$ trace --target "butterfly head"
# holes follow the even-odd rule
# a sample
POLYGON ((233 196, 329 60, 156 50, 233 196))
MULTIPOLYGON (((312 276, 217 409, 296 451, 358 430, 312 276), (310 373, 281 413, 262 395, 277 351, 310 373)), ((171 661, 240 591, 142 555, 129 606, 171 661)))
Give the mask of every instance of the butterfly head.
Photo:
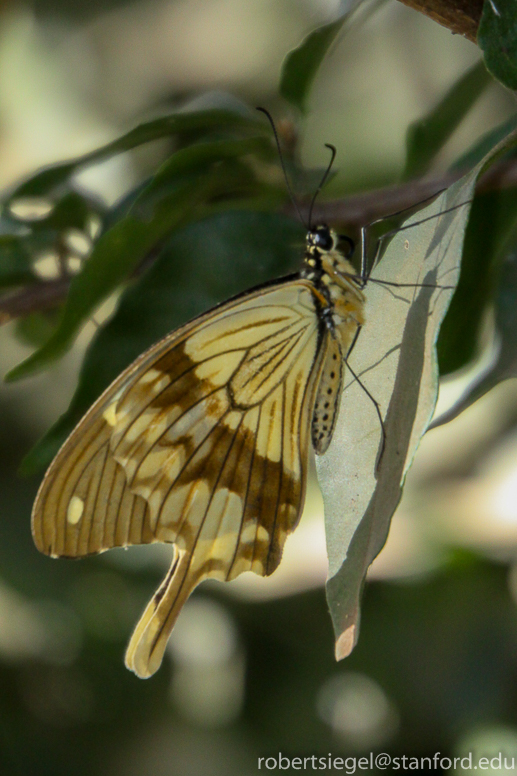
MULTIPOLYGON (((307 231, 305 259, 306 266, 301 275, 315 284, 329 303, 335 306, 336 300, 351 292, 354 294, 364 286, 364 282, 356 273, 354 268, 349 259, 354 249, 354 242, 346 236, 339 235, 325 224, 319 224, 307 231), (349 245, 346 255, 338 246, 344 241, 349 245)), ((365 301, 360 293, 360 302, 365 301)))
POLYGON ((330 252, 337 247, 338 239, 337 234, 325 224, 319 224, 307 232, 306 242, 307 244, 307 256, 313 257, 330 252))

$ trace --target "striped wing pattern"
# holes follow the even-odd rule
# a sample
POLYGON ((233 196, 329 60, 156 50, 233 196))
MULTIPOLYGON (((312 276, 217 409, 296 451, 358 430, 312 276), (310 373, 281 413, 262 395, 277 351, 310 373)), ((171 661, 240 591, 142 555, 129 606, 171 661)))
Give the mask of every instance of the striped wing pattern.
POLYGON ((227 581, 248 570, 267 576, 278 566, 286 536, 295 526, 303 506, 309 430, 322 367, 332 350, 330 336, 319 327, 312 284, 301 279, 284 282, 229 303, 192 322, 153 347, 121 375, 83 419, 56 457, 41 487, 33 513, 33 533, 38 548, 47 554, 76 557, 115 547, 157 541, 174 543, 176 553, 169 573, 147 607, 131 639, 125 663, 141 677, 149 676, 159 668, 169 634, 183 604, 199 581, 209 577, 227 581))

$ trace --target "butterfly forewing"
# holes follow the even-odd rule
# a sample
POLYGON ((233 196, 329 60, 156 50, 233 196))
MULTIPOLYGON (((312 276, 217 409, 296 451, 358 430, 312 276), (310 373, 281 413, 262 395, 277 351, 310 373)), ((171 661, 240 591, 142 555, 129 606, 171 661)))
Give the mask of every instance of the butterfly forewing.
POLYGON ((313 285, 301 279, 285 281, 229 303, 197 319, 156 345, 120 376, 94 406, 66 442, 45 477, 33 510, 33 531, 37 547, 48 554, 76 557, 114 547, 158 541, 173 542, 177 550, 170 572, 148 606, 133 635, 126 658, 128 666, 141 676, 148 676, 158 668, 171 629, 186 598, 202 578, 231 579, 248 569, 262 575, 271 573, 279 563, 286 535, 295 527, 304 499, 308 437, 317 388, 331 338, 317 316, 313 285))
POLYGON ((102 417, 88 416, 84 422, 79 444, 71 443, 79 430, 76 430, 45 479, 33 511, 33 536, 39 550, 53 556, 78 557, 102 551, 114 547, 148 543, 155 540, 149 524, 149 512, 146 502, 131 492, 122 468, 117 464, 110 451, 110 427, 102 417))

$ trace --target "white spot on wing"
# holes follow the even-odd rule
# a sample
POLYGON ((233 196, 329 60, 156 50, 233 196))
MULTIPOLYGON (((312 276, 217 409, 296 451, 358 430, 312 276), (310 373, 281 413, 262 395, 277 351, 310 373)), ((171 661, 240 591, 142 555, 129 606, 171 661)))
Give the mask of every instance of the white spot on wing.
POLYGON ((82 516, 84 509, 84 501, 79 497, 74 495, 71 499, 68 506, 67 513, 67 520, 69 524, 75 525, 79 522, 82 516))

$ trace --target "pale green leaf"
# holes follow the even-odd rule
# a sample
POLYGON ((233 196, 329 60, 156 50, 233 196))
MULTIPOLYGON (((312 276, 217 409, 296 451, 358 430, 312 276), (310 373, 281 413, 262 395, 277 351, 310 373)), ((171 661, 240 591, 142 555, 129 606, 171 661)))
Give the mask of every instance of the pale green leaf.
POLYGON ((478 174, 516 139, 513 135, 511 141, 500 147, 442 194, 429 206, 407 219, 392 240, 366 288, 366 322, 348 363, 380 407, 386 433, 384 453, 378 461, 382 445, 382 430, 373 402, 349 370, 345 382, 340 414, 332 443, 324 457, 317 458, 317 469, 324 500, 329 568, 327 595, 336 637, 336 656, 338 660, 349 654, 357 641, 361 592, 368 567, 385 544, 392 516, 400 500, 404 479, 420 440, 430 422, 436 402, 438 382, 436 339, 459 276, 462 248, 471 200, 478 174), (413 287, 392 287, 374 283, 374 279, 400 284, 420 284, 413 287))

